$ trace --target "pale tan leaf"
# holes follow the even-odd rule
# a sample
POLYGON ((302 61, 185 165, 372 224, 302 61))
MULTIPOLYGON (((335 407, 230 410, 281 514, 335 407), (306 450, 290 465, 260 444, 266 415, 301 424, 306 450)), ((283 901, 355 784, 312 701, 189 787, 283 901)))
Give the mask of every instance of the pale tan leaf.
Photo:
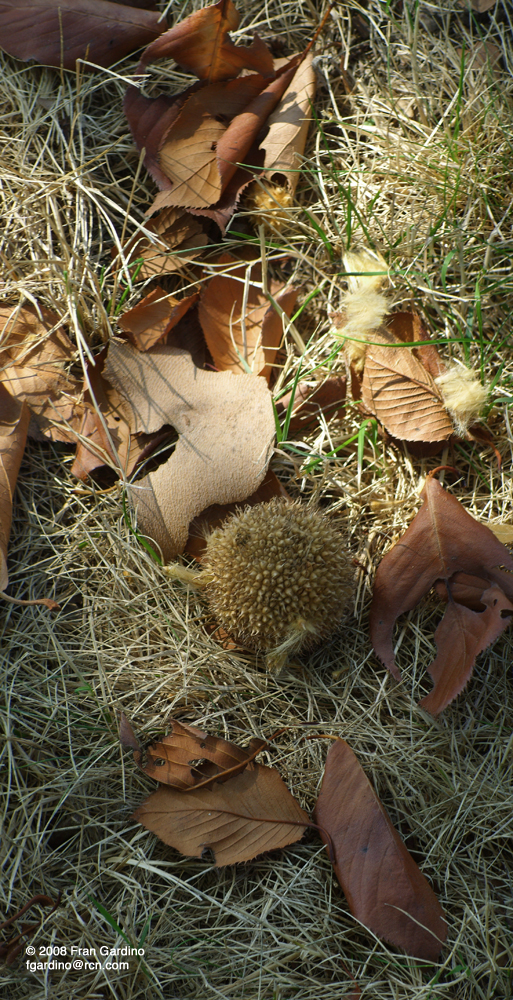
POLYGON ((263 176, 275 183, 283 183, 279 175, 284 176, 290 191, 294 193, 299 179, 301 162, 312 114, 312 104, 315 94, 316 77, 313 67, 313 58, 310 52, 300 65, 277 107, 268 118, 268 132, 259 147, 265 151, 263 176))
POLYGON ((513 545, 513 523, 495 524, 487 522, 487 525, 499 541, 507 545, 513 545))
POLYGON ((189 522, 211 504, 241 501, 254 492, 265 476, 275 431, 271 397, 264 379, 255 376, 208 372, 196 368, 189 352, 161 344, 142 354, 130 345, 112 341, 104 372, 110 382, 124 397, 130 409, 132 433, 152 433, 168 423, 181 435, 173 454, 166 463, 133 486, 131 495, 138 512, 139 526, 160 545, 165 559, 170 559, 182 551, 187 539, 189 522))
POLYGON ((133 817, 165 842, 187 856, 200 857, 208 848, 214 852, 216 866, 222 866, 250 860, 263 852, 286 846, 299 840, 310 822, 307 815, 292 796, 276 770, 260 765, 250 764, 243 773, 237 775, 225 783, 190 791, 186 794, 172 787, 164 786, 150 796, 136 811, 133 817))

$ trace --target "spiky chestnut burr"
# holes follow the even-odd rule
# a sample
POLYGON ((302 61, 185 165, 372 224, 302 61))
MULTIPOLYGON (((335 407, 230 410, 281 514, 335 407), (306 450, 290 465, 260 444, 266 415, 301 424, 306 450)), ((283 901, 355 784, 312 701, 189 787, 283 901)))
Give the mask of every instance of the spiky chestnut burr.
POLYGON ((353 570, 340 533, 327 516, 315 508, 274 498, 269 502, 240 511, 208 537, 205 558, 205 593, 214 616, 230 635, 245 646, 265 653, 268 668, 277 674, 289 656, 309 648, 334 633, 347 606, 351 594, 353 570))

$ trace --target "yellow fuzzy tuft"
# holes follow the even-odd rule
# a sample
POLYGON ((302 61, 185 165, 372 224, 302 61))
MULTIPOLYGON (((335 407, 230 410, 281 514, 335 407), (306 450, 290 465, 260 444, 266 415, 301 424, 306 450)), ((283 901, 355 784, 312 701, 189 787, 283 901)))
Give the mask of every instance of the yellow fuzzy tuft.
POLYGON ((367 343, 372 333, 379 329, 389 311, 389 298, 380 290, 388 275, 388 270, 385 260, 378 254, 373 254, 367 250, 356 253, 347 253, 343 259, 347 271, 371 273, 353 274, 348 275, 348 289, 343 300, 344 326, 332 330, 333 336, 343 341, 350 361, 357 370, 362 370, 364 365, 367 343))
POLYGON ((254 216, 257 225, 271 226, 279 231, 283 230, 291 221, 290 215, 286 211, 293 207, 293 196, 288 187, 271 184, 264 186, 255 182, 250 188, 246 199, 247 205, 254 216))
POLYGON ((444 373, 435 379, 435 384, 439 386, 444 406, 453 421, 456 432, 461 435, 465 434, 469 426, 479 418, 482 409, 486 401, 488 393, 487 387, 482 385, 476 373, 466 367, 455 364, 444 373))

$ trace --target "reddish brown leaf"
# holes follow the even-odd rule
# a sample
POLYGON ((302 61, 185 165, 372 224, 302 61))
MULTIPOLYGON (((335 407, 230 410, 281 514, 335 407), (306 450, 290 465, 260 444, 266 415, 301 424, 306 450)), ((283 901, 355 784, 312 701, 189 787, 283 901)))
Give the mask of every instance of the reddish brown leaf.
MULTIPOLYGON (((320 794, 315 807, 315 821, 330 835, 335 853, 335 872, 345 894, 352 914, 376 935, 403 949, 409 956, 436 962, 447 933, 447 926, 439 903, 428 882, 411 857, 381 804, 354 754, 344 741, 336 739, 329 752, 320 794)), ((321 833, 322 838, 326 844, 328 839, 321 833)))
POLYGON ((30 415, 26 403, 12 397, 3 384, 0 383, 0 591, 5 591, 8 584, 7 553, 11 524, 13 495, 25 446, 30 415))
MULTIPOLYGON (((470 581, 470 598, 476 603, 476 579, 482 581, 486 593, 495 584, 509 600, 513 600, 513 557, 488 528, 470 516, 453 496, 444 490, 436 480, 429 477, 422 492, 424 503, 402 538, 383 558, 376 573, 370 619, 371 640, 376 654, 399 681, 400 673, 395 663, 392 639, 394 623, 399 615, 412 609, 437 581, 442 581, 452 599, 467 595, 470 581)), ((447 626, 439 626, 437 663, 442 663, 450 651, 455 663, 466 664, 467 680, 473 665, 468 663, 468 650, 486 647, 494 639, 488 638, 497 626, 496 611, 489 610, 470 619, 462 614, 461 618, 473 639, 466 639, 460 623, 460 641, 458 645, 450 638, 447 626), (482 629, 478 638, 480 621, 482 629)), ((451 700, 463 688, 456 677, 451 700)), ((450 611, 449 621, 453 620, 456 612, 450 611)), ((482 594, 480 603, 486 603, 482 594)))
POLYGON ((75 349, 60 326, 50 332, 59 322, 59 316, 40 306, 41 320, 34 306, 27 306, 17 310, 11 307, 0 308, 0 339, 2 346, 0 353, 0 380, 14 397, 26 401, 34 418, 28 432, 31 436, 72 443, 76 440, 73 431, 80 428, 85 411, 81 401, 81 384, 67 374, 66 369, 75 357, 75 349))
POLYGON ((165 21, 159 22, 159 13, 107 0, 22 0, 0 0, 0 35, 2 48, 19 59, 26 60, 33 59, 42 64, 74 70, 77 59, 85 59, 102 66, 110 66, 135 49, 152 41, 166 29, 165 21))
POLYGON ((513 606, 498 586, 493 586, 481 593, 481 601, 486 610, 480 612, 474 611, 451 600, 443 618, 434 635, 439 655, 428 668, 435 685, 431 693, 420 701, 419 706, 436 716, 464 689, 471 676, 476 656, 490 645, 510 624, 513 611, 513 606))
POLYGON ((157 287, 144 298, 134 307, 120 316, 118 320, 119 325, 139 351, 146 351, 159 341, 164 339, 171 329, 175 327, 188 310, 199 298, 199 292, 192 293, 179 300, 172 295, 168 295, 162 288, 157 287))
POLYGON ((214 852, 216 865, 221 866, 250 860, 263 852, 286 846, 299 840, 310 823, 309 818, 292 796, 276 770, 251 763, 244 771, 223 784, 217 783, 211 787, 194 789, 187 794, 165 785, 150 796, 136 811, 133 818, 140 822, 166 843, 189 856, 200 857, 208 848, 214 852))
POLYGON ((131 494, 138 511, 139 527, 159 544, 166 560, 174 558, 185 546, 190 521, 212 503, 229 503, 243 500, 257 488, 265 476, 275 430, 270 394, 263 379, 248 375, 206 372, 196 368, 189 353, 174 347, 158 344, 143 355, 130 345, 113 341, 110 346, 105 371, 110 383, 123 396, 130 411, 130 427, 133 434, 152 433, 169 423, 181 435, 171 458, 133 487, 131 494))
MULTIPOLYGON (((269 381, 273 363, 283 336, 283 324, 281 318, 261 290, 261 266, 259 262, 248 261, 237 268, 237 259, 230 254, 223 254, 216 263, 229 267, 226 273, 215 275, 203 288, 198 309, 199 318, 214 365, 218 370, 238 372, 249 370, 264 377, 269 381), (242 312, 244 299, 247 303, 244 318, 242 312)), ((297 290, 272 281, 270 291, 287 316, 291 316, 297 297, 297 290)))
POLYGON ((451 599, 462 605, 475 611, 484 611, 485 607, 482 601, 483 592, 488 589, 488 582, 482 578, 459 572, 453 575, 450 580, 450 594, 444 581, 439 579, 434 585, 435 590, 443 600, 447 601, 451 599))
POLYGON ((362 400, 366 407, 394 437, 407 441, 437 442, 448 439, 455 431, 443 404, 439 392, 432 377, 411 349, 390 346, 386 336, 377 333, 372 335, 372 340, 378 342, 367 347, 362 385, 362 400))
MULTIPOLYGON (((241 504, 232 503, 224 505, 216 504, 210 506, 193 520, 190 525, 190 531, 184 552, 200 562, 206 547, 206 539, 209 533, 219 526, 232 514, 241 508, 241 504)), ((267 502, 275 497, 291 498, 274 473, 269 469, 263 481, 254 493, 245 499, 242 506, 254 506, 258 504, 267 502)), ((232 648, 236 647, 231 639, 232 648)), ((223 639, 226 634, 223 629, 223 639)))
POLYGON ((291 391, 276 401, 276 409, 279 417, 283 417, 287 412, 292 395, 294 399, 292 413, 289 425, 289 433, 296 433, 315 421, 321 413, 329 420, 334 416, 343 414, 346 395, 346 379, 342 376, 337 376, 313 386, 305 382, 299 382, 294 393, 291 391))
POLYGON ((228 780, 245 769, 253 759, 268 744, 262 740, 253 740, 249 751, 219 737, 208 735, 200 729, 171 719, 171 733, 162 739, 151 744, 146 750, 144 764, 142 762, 142 753, 126 717, 122 714, 120 724, 120 740, 125 747, 133 749, 136 762, 148 776, 182 791, 191 789, 207 780, 211 782, 228 780))
POLYGON ((95 469, 104 465, 123 471, 124 475, 130 476, 138 464, 145 459, 169 438, 169 431, 164 437, 160 434, 132 434, 129 422, 129 415, 124 398, 102 376, 106 352, 105 350, 95 358, 95 366, 88 366, 88 381, 86 387, 90 384, 94 400, 87 387, 84 392, 85 404, 85 413, 82 425, 78 430, 79 436, 76 455, 71 471, 77 478, 84 479, 95 469))
MULTIPOLYGON (((253 141, 253 132, 246 144, 240 147, 243 152, 238 161, 231 157, 232 147, 228 145, 225 138, 231 123, 239 118, 265 86, 264 77, 254 74, 239 80, 211 84, 192 94, 188 98, 175 121, 161 133, 158 157, 158 166, 167 179, 164 192, 155 199, 153 210, 168 206, 195 208, 209 207, 218 201, 223 190, 253 141)), ((155 178, 161 187, 159 178, 155 178)))
POLYGON ((234 45, 228 33, 238 27, 240 16, 230 0, 219 0, 219 2, 195 12, 169 30, 144 51, 139 68, 143 71, 151 62, 163 57, 172 58, 185 70, 210 83, 236 77, 242 69, 250 69, 265 76, 273 75, 273 58, 263 41, 256 35, 250 47, 234 45))

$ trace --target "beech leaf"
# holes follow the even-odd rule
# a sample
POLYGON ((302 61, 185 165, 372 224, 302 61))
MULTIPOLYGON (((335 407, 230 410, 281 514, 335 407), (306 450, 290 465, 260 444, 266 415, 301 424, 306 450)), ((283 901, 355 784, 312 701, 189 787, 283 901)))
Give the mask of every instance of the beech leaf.
POLYGON ((158 37, 166 28, 165 21, 159 21, 160 13, 106 0, 22 0, 0 0, 0 35, 2 48, 20 60, 33 59, 42 64, 74 70, 77 58, 85 59, 102 66, 110 66, 132 51, 158 37))
POLYGON ((168 786, 163 786, 147 798, 132 816, 166 843, 188 856, 201 857, 208 848, 214 852, 216 866, 222 866, 250 860, 263 852, 286 846, 299 840, 310 823, 309 818, 290 793, 276 769, 250 763, 244 771, 222 784, 217 783, 210 787, 194 789, 187 793, 168 786))
POLYGON ((352 914, 376 935, 403 949, 409 956, 436 962, 446 937, 447 927, 441 907, 432 889, 407 850, 384 809, 353 752, 344 741, 337 739, 329 750, 320 794, 315 807, 315 821, 320 825, 323 842, 328 843, 322 829, 330 835, 335 854, 335 872, 345 894, 352 914))
POLYGON ((438 442, 448 439, 454 432, 452 423, 443 405, 439 391, 431 375, 410 348, 390 346, 390 341, 387 336, 377 333, 371 337, 376 342, 369 345, 366 354, 361 393, 363 402, 370 413, 374 415, 392 436, 407 441, 438 442))
MULTIPOLYGON (((243 372, 249 370, 269 380, 275 358, 283 336, 283 325, 281 317, 261 290, 261 263, 257 262, 243 262, 240 267, 231 267, 227 273, 214 275, 202 290, 198 310, 199 319, 203 330, 206 342, 216 368, 221 371, 243 372), (243 304, 246 308, 243 316, 243 304)), ((297 290, 272 281, 269 290, 287 316, 291 316, 297 297, 297 290)), ((234 265, 238 260, 230 254, 223 254, 218 261, 219 265, 234 265)))
POLYGON ((4 385, 0 382, 0 591, 4 591, 8 585, 7 551, 11 525, 13 495, 25 446, 30 416, 27 404, 11 396, 4 385))
POLYGON ((84 408, 80 400, 82 388, 78 381, 67 374, 66 369, 75 358, 76 350, 63 330, 57 326, 59 319, 57 315, 40 306, 41 320, 34 306, 26 306, 18 310, 8 307, 0 307, 0 380, 14 397, 27 402, 33 417, 28 434, 41 440, 48 438, 53 440, 74 443, 76 439, 73 431, 80 428, 84 414, 84 408))
POLYGON ((125 312, 118 320, 119 325, 136 347, 141 351, 147 350, 166 337, 170 330, 174 328, 189 309, 199 299, 199 292, 192 293, 179 300, 168 294, 158 286, 130 310, 125 312))
POLYGON ((131 496, 138 509, 139 527, 159 544, 167 561, 184 549, 191 520, 211 504, 241 501, 254 492, 265 476, 271 452, 275 429, 270 393, 264 380, 256 376, 208 372, 196 368, 189 352, 171 346, 159 344, 142 354, 130 345, 112 341, 105 367, 105 374, 114 387, 125 399, 130 415, 131 433, 152 433, 169 424, 181 435, 172 456, 154 472, 137 482, 131 490, 131 496))
POLYGON ((499 611, 508 611, 508 601, 513 601, 513 558, 506 548, 487 527, 470 516, 454 496, 443 489, 436 479, 429 477, 422 492, 424 503, 401 539, 383 558, 376 573, 370 617, 370 634, 374 650, 379 658, 399 681, 400 673, 395 663, 392 639, 394 625, 398 616, 412 609, 435 583, 449 595, 448 624, 442 623, 437 632, 438 657, 428 670, 439 674, 440 666, 451 658, 455 665, 452 681, 446 675, 442 685, 438 682, 437 694, 427 704, 434 707, 444 701, 444 707, 459 693, 470 676, 474 657, 501 633, 510 619, 501 619, 502 625, 499 629, 499 611), (481 603, 487 609, 470 617, 452 606, 455 599, 469 597, 475 607, 480 581, 482 581, 481 603), (449 626, 453 622, 457 630, 451 636, 449 626), (502 596, 489 591, 495 587, 500 589, 502 596), (439 702, 438 690, 444 690, 439 702), (475 655, 469 659, 472 649, 475 655))
POLYGON ((126 717, 122 714, 120 722, 120 738, 123 745, 134 750, 134 759, 147 775, 163 783, 183 791, 190 790, 207 779, 213 782, 227 780, 244 769, 250 762, 267 744, 262 740, 252 740, 252 749, 249 751, 219 737, 208 735, 200 729, 171 719, 172 732, 160 740, 153 743, 145 750, 144 757, 126 717), (230 771, 227 776, 220 776, 220 772, 230 771))

